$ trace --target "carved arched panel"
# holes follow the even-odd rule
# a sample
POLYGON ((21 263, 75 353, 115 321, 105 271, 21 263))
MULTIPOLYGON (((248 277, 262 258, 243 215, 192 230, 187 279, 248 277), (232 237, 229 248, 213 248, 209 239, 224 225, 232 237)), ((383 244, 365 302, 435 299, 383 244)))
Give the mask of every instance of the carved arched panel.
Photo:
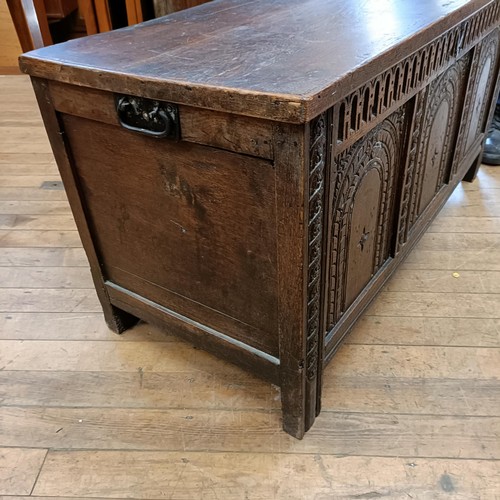
POLYGON ((450 140, 447 136, 450 126, 450 122, 453 117, 453 87, 449 84, 447 90, 438 96, 437 103, 430 120, 426 125, 429 129, 428 140, 425 149, 422 154, 422 158, 425 166, 421 185, 420 208, 419 212, 428 205, 443 182, 443 176, 449 156, 449 152, 450 140))
POLYGON ((444 184, 448 182, 452 166, 458 130, 462 113, 462 107, 470 64, 470 55, 468 54, 453 65, 439 78, 430 85, 428 90, 421 130, 421 139, 417 156, 417 163, 418 205, 415 216, 420 215, 444 184))
POLYGON ((329 318, 330 327, 336 323, 362 290, 390 256, 391 252, 391 239, 394 229, 394 195, 398 171, 400 171, 406 122, 405 112, 406 106, 391 115, 355 144, 338 155, 335 160, 336 175, 332 179, 333 206, 331 212, 331 248, 329 318))
POLYGON ((398 250, 408 241, 413 226, 420 214, 443 185, 449 181, 451 168, 454 163, 456 138, 462 112, 464 97, 471 57, 467 54, 415 97, 412 131, 409 147, 408 162, 402 189, 398 239, 397 246, 398 250))
POLYGON ((485 95, 488 87, 488 83, 492 70, 494 62, 492 55, 491 57, 486 58, 482 67, 477 85, 477 91, 472 99, 471 114, 471 118, 466 141, 465 151, 467 151, 473 143, 481 129, 480 124, 482 115, 484 110, 485 95))
POLYGON ((347 270, 348 279, 346 284, 345 305, 349 306, 371 278, 376 264, 376 246, 377 239, 373 237, 377 232, 379 226, 382 185, 381 167, 377 158, 370 161, 355 193, 352 204, 351 227, 349 239, 347 270))
MULTIPOLYGON (((490 101, 491 92, 494 86, 493 81, 496 75, 496 71, 499 47, 499 31, 497 29, 478 46, 474 50, 474 58, 472 65, 469 81, 469 87, 465 100, 463 118, 461 122, 466 125, 460 132, 457 147, 458 158, 462 160, 476 143, 480 136, 485 131, 487 116, 487 106, 490 101)), ((459 162, 454 163, 453 176, 457 173, 459 162)))

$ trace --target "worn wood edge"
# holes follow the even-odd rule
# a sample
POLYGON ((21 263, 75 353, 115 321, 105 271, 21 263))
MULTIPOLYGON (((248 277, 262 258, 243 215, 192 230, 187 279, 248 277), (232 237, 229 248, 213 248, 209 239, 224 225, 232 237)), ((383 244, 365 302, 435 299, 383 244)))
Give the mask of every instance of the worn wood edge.
POLYGON ((195 107, 265 119, 273 121, 292 123, 303 123, 307 122, 305 106, 313 98, 284 94, 275 94, 217 86, 194 84, 187 81, 166 80, 138 75, 126 74, 115 71, 102 70, 80 65, 67 66, 61 61, 49 61, 32 53, 27 53, 20 57, 20 68, 22 72, 35 77, 106 91, 121 93, 125 92, 144 97, 188 105, 195 107), (85 71, 85 78, 76 78, 72 73, 73 68, 85 71))
POLYGON ((258 376, 279 386, 279 374, 280 360, 266 353, 233 338, 225 334, 191 319, 134 293, 107 280, 105 285, 112 304, 121 309, 148 322, 172 333, 223 359, 250 371, 258 376))
MULTIPOLYGON (((306 123, 328 109, 346 95, 378 75, 380 71, 380 60, 384 59, 384 67, 391 67, 401 61, 400 54, 405 53, 413 54, 431 42, 440 34, 445 33, 497 0, 473 0, 432 24, 423 28, 404 39, 395 47, 391 47, 343 75, 330 85, 321 89, 312 90, 306 95, 281 94, 202 84, 186 81, 164 80, 131 73, 127 74, 81 65, 71 65, 63 60, 46 60, 37 50, 20 55, 19 64, 22 72, 42 78, 115 92, 123 92, 124 88, 141 96, 179 103, 189 104, 193 106, 289 123, 306 123), (73 69, 86 72, 84 78, 80 72, 78 79, 73 74, 73 69)), ((491 32, 496 26, 491 26, 483 31, 470 45, 455 55, 457 60, 491 32)), ((454 59, 449 61, 450 66, 454 59)))

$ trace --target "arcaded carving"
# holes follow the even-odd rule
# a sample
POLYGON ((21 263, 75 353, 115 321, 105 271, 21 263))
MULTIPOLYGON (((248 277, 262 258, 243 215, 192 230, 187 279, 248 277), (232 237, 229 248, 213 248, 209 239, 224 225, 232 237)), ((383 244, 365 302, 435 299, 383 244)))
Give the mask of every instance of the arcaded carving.
POLYGON ((461 104, 465 90, 468 70, 470 66, 470 54, 468 54, 453 65, 440 77, 432 82, 425 93, 420 97, 416 114, 422 113, 421 121, 415 125, 419 128, 419 135, 418 145, 411 144, 416 150, 410 159, 408 170, 411 174, 413 180, 405 188, 410 192, 403 192, 403 198, 408 197, 409 209, 405 218, 400 221, 405 227, 405 239, 398 243, 404 243, 412 226, 425 207, 428 201, 448 180, 454 156, 456 135, 461 104), (433 191, 428 194, 424 189, 433 191))
POLYGON ((333 201, 331 227, 332 240, 331 244, 329 325, 333 326, 343 314, 346 306, 346 295, 348 251, 355 195, 365 176, 373 170, 377 171, 380 182, 379 204, 376 211, 376 233, 372 235, 364 227, 358 245, 364 245, 369 238, 375 238, 375 249, 373 253, 372 274, 376 273, 389 256, 393 209, 393 193, 395 186, 395 176, 400 164, 405 133, 405 106, 390 116, 359 141, 336 157, 334 168, 336 174, 332 179, 333 201))
MULTIPOLYGON (((497 29, 479 45, 474 50, 474 60, 472 64, 469 79, 469 87, 464 106, 462 124, 456 148, 458 158, 463 159, 475 143, 485 128, 486 115, 489 101, 488 90, 493 87, 493 81, 495 74, 496 61, 499 47, 499 33, 497 29)), ((454 162, 452 173, 453 176, 457 174, 459 162, 454 162)))
POLYGON ((343 99, 338 106, 337 146, 340 151, 344 142, 348 148, 348 142, 359 138, 379 116, 386 116, 414 95, 456 58, 466 53, 477 41, 484 31, 498 24, 500 13, 500 2, 495 2, 487 5, 473 16, 458 25, 419 50, 388 69, 343 99))

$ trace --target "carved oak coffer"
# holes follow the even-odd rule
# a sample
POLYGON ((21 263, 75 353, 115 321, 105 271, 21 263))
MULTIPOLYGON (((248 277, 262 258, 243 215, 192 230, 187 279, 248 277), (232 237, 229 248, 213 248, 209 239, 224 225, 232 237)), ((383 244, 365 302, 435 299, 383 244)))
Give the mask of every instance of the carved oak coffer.
POLYGON ((281 386, 284 430, 301 439, 320 411, 322 372, 347 332, 424 231, 460 180, 473 180, 480 161, 484 136, 498 88, 500 3, 495 0, 439 0, 368 2, 361 0, 254 0, 218 0, 193 9, 124 29, 37 50, 21 57, 21 68, 32 77, 40 108, 90 265, 106 320, 112 330, 120 333, 140 319, 163 326, 194 343, 281 386))

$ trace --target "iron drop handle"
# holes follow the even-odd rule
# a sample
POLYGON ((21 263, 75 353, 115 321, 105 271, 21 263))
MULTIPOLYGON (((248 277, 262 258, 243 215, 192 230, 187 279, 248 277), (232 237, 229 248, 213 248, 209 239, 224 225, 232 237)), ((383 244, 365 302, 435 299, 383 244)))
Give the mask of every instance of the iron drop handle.
POLYGON ((180 131, 177 107, 173 104, 132 96, 117 96, 116 101, 116 108, 119 121, 122 127, 128 130, 157 138, 168 138, 179 139, 180 131))

